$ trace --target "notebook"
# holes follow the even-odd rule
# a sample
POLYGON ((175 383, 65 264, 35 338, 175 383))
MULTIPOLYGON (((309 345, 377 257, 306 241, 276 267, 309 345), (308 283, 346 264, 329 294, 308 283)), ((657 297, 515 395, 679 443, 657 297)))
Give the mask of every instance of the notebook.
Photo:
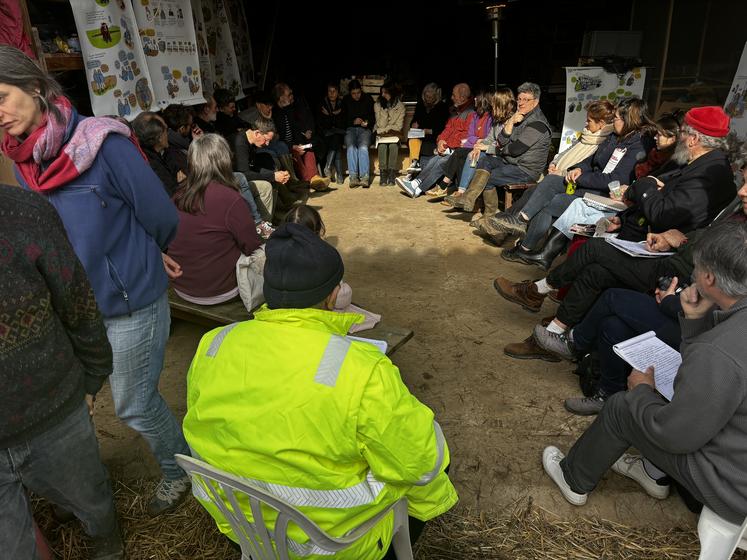
POLYGON ((676 254, 673 252, 654 252, 649 250, 648 245, 646 241, 636 242, 621 240, 617 238, 606 238, 606 241, 621 251, 633 257, 652 258, 659 258, 676 254))
POLYGON ((612 346, 614 352, 634 368, 643 372, 650 366, 654 367, 655 386, 657 391, 670 402, 674 392, 673 384, 682 361, 681 354, 656 337, 655 331, 650 331, 612 346))
POLYGON ((588 192, 584 194, 583 199, 584 203, 588 206, 595 209, 606 212, 616 212, 625 210, 628 207, 622 202, 588 192))

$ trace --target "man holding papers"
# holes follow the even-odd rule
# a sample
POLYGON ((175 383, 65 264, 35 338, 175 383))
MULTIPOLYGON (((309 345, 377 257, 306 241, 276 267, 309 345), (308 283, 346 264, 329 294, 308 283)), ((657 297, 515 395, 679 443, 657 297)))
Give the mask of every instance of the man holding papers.
POLYGON ((581 506, 609 468, 638 482, 652 496, 663 500, 668 494, 668 487, 658 483, 665 474, 675 479, 699 501, 732 523, 741 523, 747 514, 747 345, 743 344, 747 337, 747 225, 731 221, 710 229, 694 249, 694 284, 681 293, 682 362, 675 379, 673 397, 669 403, 656 391, 653 367, 643 371, 634 370, 628 378, 629 391, 611 396, 598 417, 573 446, 566 457, 554 446, 547 447, 543 453, 543 467, 570 503, 581 506), (624 452, 631 446, 639 450, 644 457, 634 457, 624 452))

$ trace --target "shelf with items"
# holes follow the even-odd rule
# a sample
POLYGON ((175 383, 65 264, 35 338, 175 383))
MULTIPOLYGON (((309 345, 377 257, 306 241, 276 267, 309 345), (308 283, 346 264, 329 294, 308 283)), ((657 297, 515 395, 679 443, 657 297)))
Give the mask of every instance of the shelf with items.
POLYGON ((82 55, 78 53, 72 53, 68 54, 64 53, 44 53, 43 56, 46 68, 49 72, 55 72, 79 70, 83 70, 84 68, 82 55))

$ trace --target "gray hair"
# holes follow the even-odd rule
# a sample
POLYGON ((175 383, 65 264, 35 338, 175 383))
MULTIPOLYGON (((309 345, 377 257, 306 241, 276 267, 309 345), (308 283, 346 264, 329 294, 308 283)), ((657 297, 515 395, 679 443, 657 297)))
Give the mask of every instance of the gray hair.
POLYGON ((747 296, 747 224, 731 221, 727 221, 709 228, 695 245, 693 252, 693 263, 698 269, 710 272, 715 278, 716 286, 727 296, 734 298, 741 298, 747 296))
POLYGON ((263 134, 267 134, 271 132, 275 133, 277 130, 273 120, 261 116, 252 123, 252 129, 263 134))
POLYGON ((729 148, 727 138, 725 137, 715 137, 703 134, 687 124, 683 124, 682 127, 683 131, 689 134, 698 136, 701 146, 706 149, 711 150, 719 149, 728 152, 729 148))
POLYGON ((148 111, 140 113, 131 124, 133 130, 141 145, 148 148, 153 149, 160 139, 163 132, 167 129, 167 125, 162 117, 156 113, 148 111))
POLYGON ((46 73, 30 58, 20 50, 6 45, 0 45, 0 83, 11 85, 19 88, 27 94, 35 98, 42 112, 50 112, 58 122, 62 122, 62 114, 54 104, 54 100, 64 94, 62 88, 56 80, 46 73))
POLYGON ((191 141, 187 154, 188 162, 187 178, 184 187, 178 191, 174 201, 177 207, 182 211, 193 214, 204 211, 204 194, 209 184, 213 181, 223 184, 237 191, 239 190, 232 168, 232 155, 227 142, 223 137, 217 134, 204 134, 191 141))
POLYGON ((440 87, 434 81, 425 85, 422 91, 421 97, 424 101, 425 93, 430 93, 434 95, 436 99, 436 104, 442 100, 442 91, 440 87))
POLYGON ((541 91, 540 87, 535 83, 529 82, 525 82, 518 86, 517 91, 517 95, 523 93, 528 93, 532 95, 535 100, 540 101, 541 91))

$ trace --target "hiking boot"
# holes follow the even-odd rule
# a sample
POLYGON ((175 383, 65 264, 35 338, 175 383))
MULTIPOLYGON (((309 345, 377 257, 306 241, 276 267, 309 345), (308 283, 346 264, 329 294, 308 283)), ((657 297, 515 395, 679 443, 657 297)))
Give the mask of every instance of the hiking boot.
POLYGON ((172 480, 162 479, 157 485, 153 496, 148 506, 148 512, 151 516, 155 516, 167 511, 171 510, 177 507, 188 494, 191 486, 191 480, 189 474, 178 479, 172 480))
POLYGON ((111 535, 103 537, 95 537, 91 539, 92 549, 91 560, 120 560, 124 559, 124 547, 119 527, 117 526, 111 535))
POLYGON ((370 187, 370 183, 369 178, 368 176, 360 176, 359 181, 359 185, 364 188, 368 188, 370 187))
POLYGON ((462 203, 464 196, 464 191, 459 190, 454 193, 445 197, 441 204, 459 209, 463 208, 462 207, 462 203))
MULTIPOLYGON (((523 258, 524 254, 528 254, 530 252, 526 250, 519 243, 513 247, 508 249, 504 249, 500 255, 502 259, 511 262, 515 262, 523 264, 528 264, 523 258)), ((510 234, 502 232, 507 236, 510 234)))
POLYGON ((576 356, 575 348, 567 333, 559 334, 550 331, 541 325, 536 325, 533 331, 533 336, 535 341, 539 347, 563 359, 570 361, 576 361, 576 356))
POLYGON ((653 478, 646 472, 643 461, 643 457, 624 453, 611 467, 614 472, 631 479, 637 482, 646 492, 650 496, 657 499, 662 500, 667 498, 669 494, 669 483, 670 479, 666 476, 658 480, 653 478))
POLYGON ((436 187, 425 192, 427 196, 436 198, 437 197, 445 197, 448 193, 447 189, 440 186, 436 186, 436 187))
POLYGON ((497 292, 505 299, 511 302, 516 303, 526 310, 532 312, 539 312, 546 295, 538 293, 535 282, 530 280, 517 283, 513 283, 507 279, 499 276, 494 281, 493 285, 497 292))
POLYGON ((565 457, 563 453, 557 448, 553 446, 549 446, 544 449, 542 456, 543 469, 558 487, 566 500, 573 505, 580 506, 584 505, 587 500, 587 494, 578 493, 572 490, 565 479, 560 463, 565 457))
POLYGON ((330 180, 328 177, 322 177, 319 175, 314 175, 309 181, 311 189, 320 192, 326 192, 332 189, 329 188, 330 180))
POLYGON ((537 345, 532 335, 531 335, 521 342, 507 344, 504 348, 504 354, 515 359, 522 359, 531 360, 535 359, 542 360, 549 362, 559 362, 561 360, 552 354, 544 350, 537 345))
POLYGON ((396 178, 396 185, 411 198, 416 198, 422 193, 418 187, 413 185, 411 181, 405 180, 406 179, 396 178))
POLYGON ((547 295, 549 299, 553 302, 557 304, 561 304, 563 302, 562 301, 559 297, 559 290, 551 290, 547 295))
POLYGON ((574 414, 583 416, 596 415, 601 411, 608 397, 606 394, 598 390, 591 397, 576 397, 565 399, 564 406, 566 410, 574 414))
POLYGON ((495 216, 490 220, 491 225, 497 229, 513 235, 522 236, 526 234, 527 224, 517 216, 507 212, 505 212, 495 216))
POLYGON ((353 189, 359 187, 361 184, 357 175, 350 175, 349 180, 349 188, 353 189))

